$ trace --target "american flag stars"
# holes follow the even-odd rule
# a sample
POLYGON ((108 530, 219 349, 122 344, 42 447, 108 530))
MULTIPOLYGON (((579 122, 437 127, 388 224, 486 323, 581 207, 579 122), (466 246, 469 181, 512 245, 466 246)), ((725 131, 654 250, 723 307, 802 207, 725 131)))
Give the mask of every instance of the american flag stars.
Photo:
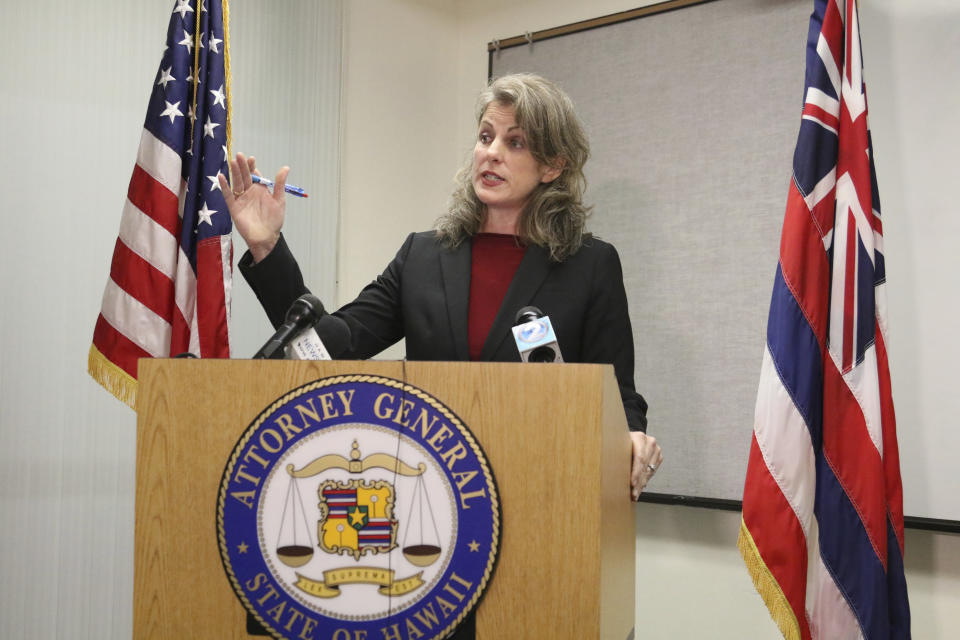
POLYGON ((180 102, 175 103, 171 104, 170 102, 166 101, 166 108, 160 113, 160 117, 169 117, 171 124, 174 123, 176 117, 182 117, 184 114, 179 109, 180 102))
MULTIPOLYGON (((199 153, 198 144, 207 139, 217 142, 220 151, 217 161, 219 170, 226 171, 228 149, 226 143, 226 94, 223 76, 213 77, 203 71, 208 67, 214 69, 223 67, 222 57, 224 53, 220 45, 224 42, 215 28, 206 31, 202 28, 198 38, 193 32, 196 27, 195 0, 176 0, 170 31, 157 79, 155 89, 163 101, 157 102, 156 117, 166 123, 174 126, 184 114, 189 121, 189 127, 181 133, 173 132, 168 136, 160 135, 161 139, 191 142, 180 152, 191 157, 199 153), (194 84, 199 85, 206 79, 219 88, 202 93, 197 90, 197 98, 208 94, 202 105, 192 98, 194 84), (204 116, 201 137, 190 135, 196 125, 198 116, 204 116), (202 51, 197 61, 194 55, 195 47, 202 51), (205 48, 203 42, 205 35, 210 46, 205 48), (200 73, 195 73, 194 67, 198 61, 200 73), (217 57, 217 62, 211 62, 210 57, 217 57)), ((200 6, 201 22, 207 18, 206 8, 201 1, 200 6)), ((206 164, 215 153, 208 152, 204 154, 206 164)))
POLYGON ((218 211, 209 209, 205 201, 203 205, 197 212, 200 219, 200 223, 205 223, 212 226, 212 215, 218 211))
POLYGON ((216 90, 210 90, 210 92, 214 97, 214 106, 218 105, 226 109, 224 86, 225 85, 221 84, 220 88, 216 90))
POLYGON ((212 138, 216 136, 214 136, 214 129, 220 125, 220 123, 213 122, 210 116, 208 116, 207 121, 204 125, 204 135, 212 138))
MULTIPOLYGON (((185 29, 183 31, 183 39, 176 44, 185 46, 188 52, 191 53, 194 45, 194 39, 192 35, 185 29)), ((202 47, 202 41, 200 45, 202 47)))
POLYGON ((168 82, 171 82, 176 80, 172 75, 172 65, 166 69, 160 71, 160 77, 157 82, 157 85, 163 85, 164 89, 165 89, 168 82))
POLYGON ((190 5, 190 0, 177 0, 177 6, 173 9, 173 13, 180 13, 181 19, 185 18, 187 13, 193 13, 194 9, 190 5))

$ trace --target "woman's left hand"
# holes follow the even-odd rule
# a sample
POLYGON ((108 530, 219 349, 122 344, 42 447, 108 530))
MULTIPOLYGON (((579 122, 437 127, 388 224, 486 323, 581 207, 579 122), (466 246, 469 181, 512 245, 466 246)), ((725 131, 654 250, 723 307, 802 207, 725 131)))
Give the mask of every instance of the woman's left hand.
POLYGON ((655 438, 642 432, 631 432, 632 448, 631 479, 631 496, 634 501, 638 500, 641 493, 662 463, 663 459, 661 448, 655 438))
POLYGON ((285 205, 284 186, 290 167, 283 166, 277 174, 273 191, 262 185, 255 185, 252 175, 262 176, 256 168, 255 158, 238 152, 235 158, 229 162, 232 180, 229 184, 222 174, 218 174, 218 181, 235 228, 246 243, 255 262, 259 262, 271 252, 279 238, 285 215, 285 205))

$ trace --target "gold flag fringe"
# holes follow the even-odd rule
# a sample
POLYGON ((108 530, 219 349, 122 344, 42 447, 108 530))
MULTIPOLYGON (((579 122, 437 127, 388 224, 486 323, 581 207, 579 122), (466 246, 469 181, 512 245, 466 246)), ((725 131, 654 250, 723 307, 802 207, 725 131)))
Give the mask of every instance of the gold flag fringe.
MULTIPOLYGON (((224 66, 227 102, 226 115, 226 128, 227 162, 233 157, 232 146, 232 84, 229 42, 229 4, 228 0, 222 0, 222 18, 224 34, 224 66)), ((230 172, 228 169, 227 174, 230 179, 230 172)))
POLYGON ((136 410, 136 400, 137 380, 112 362, 92 344, 88 356, 88 372, 95 381, 120 400, 136 410))
POLYGON ((799 624, 793 610, 779 584, 774 578, 764 562, 744 521, 741 518, 741 525, 737 545, 756 589, 766 605, 770 614, 786 640, 800 640, 801 636, 799 624))

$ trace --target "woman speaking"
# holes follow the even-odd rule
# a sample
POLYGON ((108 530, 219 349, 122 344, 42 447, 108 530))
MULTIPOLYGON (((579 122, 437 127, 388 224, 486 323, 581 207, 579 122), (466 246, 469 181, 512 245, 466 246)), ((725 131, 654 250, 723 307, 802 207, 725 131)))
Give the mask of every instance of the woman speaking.
MULTIPOLYGON (((531 74, 515 74, 495 79, 479 96, 477 112, 478 130, 472 160, 458 172, 449 210, 439 218, 433 231, 410 234, 386 269, 351 302, 315 324, 316 331, 334 358, 367 359, 404 338, 409 360, 520 361, 511 330, 518 309, 533 305, 550 317, 564 361, 613 364, 632 438, 633 454, 630 483, 635 500, 663 460, 657 440, 645 434, 647 402, 635 391, 633 338, 619 257, 614 247, 583 230, 589 209, 581 202, 585 184, 583 168, 589 154, 589 145, 570 98, 551 82, 531 74)), ((273 191, 253 182, 252 175, 258 175, 254 158, 239 153, 230 161, 233 190, 221 174, 219 181, 235 226, 250 248, 237 264, 275 326, 280 326, 290 305, 308 290, 281 233, 285 209, 284 188, 289 167, 278 171, 273 191)))

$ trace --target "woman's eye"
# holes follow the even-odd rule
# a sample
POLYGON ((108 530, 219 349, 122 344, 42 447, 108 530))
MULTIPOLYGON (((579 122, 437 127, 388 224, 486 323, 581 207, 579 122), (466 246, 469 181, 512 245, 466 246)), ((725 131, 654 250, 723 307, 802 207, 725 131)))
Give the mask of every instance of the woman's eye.
POLYGON ((484 143, 488 143, 491 139, 489 134, 485 132, 481 132, 479 135, 479 141, 484 143))
POLYGON ((511 140, 511 146, 514 148, 518 149, 522 149, 524 147, 524 143, 523 139, 515 138, 511 140))

